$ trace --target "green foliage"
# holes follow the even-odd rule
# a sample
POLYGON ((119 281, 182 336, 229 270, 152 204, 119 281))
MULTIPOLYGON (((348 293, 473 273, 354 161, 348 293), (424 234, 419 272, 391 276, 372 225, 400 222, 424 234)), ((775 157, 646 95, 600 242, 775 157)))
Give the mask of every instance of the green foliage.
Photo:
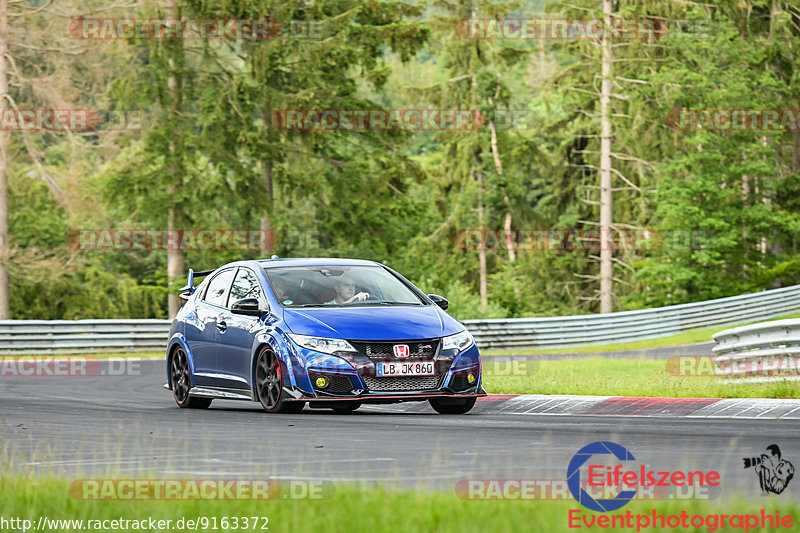
POLYGON ((461 320, 475 318, 507 318, 508 310, 498 303, 492 301, 485 313, 480 311, 480 297, 470 286, 458 281, 435 281, 429 278, 424 278, 414 281, 425 293, 445 295, 448 300, 449 306, 447 311, 456 318, 461 320))
POLYGON ((166 318, 164 302, 165 289, 159 286, 151 287, 141 284, 129 276, 112 273, 105 269, 102 264, 91 261, 78 261, 68 269, 60 270, 49 265, 31 265, 23 272, 14 272, 10 304, 11 312, 14 317, 44 320, 102 318, 166 318))
POLYGON ((164 284, 154 284, 143 271, 136 278, 124 272, 135 268, 137 261, 108 252, 85 253, 73 249, 69 240, 69 215, 54 199, 47 185, 33 175, 20 175, 15 173, 11 175, 10 213, 9 218, 13 252, 10 271, 11 287, 10 309, 13 317, 19 319, 43 319, 47 320, 114 317, 125 318, 149 317, 162 318, 166 315, 163 303, 165 294, 164 284))
MULTIPOLYGON (((12 86, 12 95, 20 108, 52 107, 53 92, 72 107, 146 111, 144 130, 66 135, 43 132, 11 135, 10 267, 13 318, 164 317, 168 290, 165 252, 81 252, 69 247, 69 233, 86 228, 165 228, 170 209, 180 227, 257 229, 266 224, 279 236, 274 252, 282 256, 348 256, 384 261, 430 292, 442 293, 458 318, 577 314, 597 311, 598 267, 594 251, 518 250, 513 261, 505 249, 487 251, 489 308, 480 312, 478 253, 458 247, 458 232, 479 227, 477 205, 484 205, 483 229, 501 230, 509 214, 514 229, 594 229, 598 219, 599 105, 600 48, 590 40, 554 41, 473 40, 456 33, 458 22, 467 18, 537 17, 545 2, 321 0, 317 1, 179 0, 182 18, 269 18, 281 21, 284 32, 270 40, 134 40, 86 44, 79 54, 57 59, 23 49, 15 56, 23 75, 56 84, 12 86), (275 114, 288 109, 473 109, 486 119, 483 127, 464 131, 290 131, 276 126, 275 114), (288 22, 322 24, 324 39, 297 38, 288 22), (496 146, 503 173, 495 165, 489 119, 496 125, 496 146), (521 123, 505 125, 502 118, 511 111, 522 114, 521 123)), ((624 1, 614 3, 619 18, 661 17, 669 23, 690 19, 710 30, 704 34, 673 31, 659 39, 614 41, 613 123, 614 221, 620 228, 652 228, 674 238, 656 250, 621 250, 615 253, 615 306, 621 310, 681 303, 800 283, 800 132, 685 131, 667 120, 675 109, 800 109, 798 60, 800 13, 787 3, 723 2, 719 5, 624 1)), ((186 266, 206 269, 234 259, 259 257, 262 251, 186 251, 186 266)), ((600 4, 587 0, 546 2, 549 17, 597 18, 600 4)), ((39 40, 61 19, 46 10, 26 19, 39 40)), ((167 17, 160 4, 147 3, 124 14, 141 18, 167 17)))
MULTIPOLYGON (((672 148, 671 158, 663 157, 657 168, 659 178, 655 219, 665 231, 686 231, 695 237, 679 247, 664 248, 640 264, 633 278, 638 290, 628 295, 627 300, 633 306, 651 306, 714 298, 796 282, 795 270, 786 261, 785 250, 793 250, 797 216, 791 209, 800 191, 787 185, 796 181, 796 173, 777 157, 785 140, 781 133, 750 131, 741 132, 700 130, 671 133, 659 142, 672 148)), ((739 26, 740 20, 731 12, 706 19, 717 31, 686 46, 685 42, 667 43, 668 54, 660 68, 645 77, 652 85, 640 93, 653 101, 665 118, 672 109, 771 109, 791 106, 781 74, 775 63, 775 46, 764 32, 765 28, 748 35, 739 26)))

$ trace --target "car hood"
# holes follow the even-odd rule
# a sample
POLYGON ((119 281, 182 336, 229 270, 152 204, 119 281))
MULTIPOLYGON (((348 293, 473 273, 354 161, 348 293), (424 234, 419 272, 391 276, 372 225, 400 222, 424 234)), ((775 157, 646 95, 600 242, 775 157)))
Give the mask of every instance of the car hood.
POLYGON ((463 331, 464 327, 459 322, 436 306, 399 306, 393 307, 371 306, 367 307, 284 309, 284 320, 292 332, 297 334, 356 340, 405 340, 442 337, 463 331))

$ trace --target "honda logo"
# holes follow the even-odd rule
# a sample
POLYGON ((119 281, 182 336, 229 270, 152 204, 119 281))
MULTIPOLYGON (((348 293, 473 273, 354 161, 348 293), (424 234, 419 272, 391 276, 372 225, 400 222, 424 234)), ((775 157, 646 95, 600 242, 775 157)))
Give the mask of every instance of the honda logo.
POLYGON ((393 349, 395 357, 402 358, 408 357, 410 352, 408 345, 394 345, 393 349))

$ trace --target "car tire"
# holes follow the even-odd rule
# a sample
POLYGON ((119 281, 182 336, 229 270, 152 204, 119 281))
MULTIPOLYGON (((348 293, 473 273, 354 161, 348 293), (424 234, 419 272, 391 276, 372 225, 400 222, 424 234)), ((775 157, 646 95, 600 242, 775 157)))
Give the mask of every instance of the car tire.
POLYGON ((477 397, 470 397, 472 398, 458 399, 430 399, 429 402, 432 408, 439 414, 464 414, 470 411, 474 407, 477 397))
POLYGON ((287 401, 285 393, 283 389, 284 385, 283 373, 279 359, 270 348, 263 348, 256 359, 255 380, 255 389, 258 400, 266 412, 273 413, 299 413, 303 408, 306 402, 287 401))
POLYGON ((206 409, 212 404, 212 399, 206 398, 193 397, 189 394, 191 387, 190 382, 188 358, 185 352, 179 347, 174 351, 170 360, 170 383, 174 399, 180 408, 206 409))

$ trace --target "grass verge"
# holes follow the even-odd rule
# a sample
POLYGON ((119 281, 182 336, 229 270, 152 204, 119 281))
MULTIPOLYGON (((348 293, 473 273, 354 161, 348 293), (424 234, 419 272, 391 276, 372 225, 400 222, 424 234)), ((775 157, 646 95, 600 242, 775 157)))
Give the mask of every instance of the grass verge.
POLYGON ((682 377, 674 375, 668 370, 667 360, 637 359, 605 359, 601 358, 569 359, 554 361, 499 361, 488 358, 484 363, 484 387, 489 393, 508 394, 565 394, 688 398, 800 398, 800 381, 785 381, 765 383, 725 383, 722 377, 682 377))
MULTIPOLYGON (((800 512, 799 504, 773 499, 750 503, 742 500, 632 502, 619 511, 606 514, 591 512, 570 501, 485 501, 463 500, 456 496, 455 491, 443 492, 396 490, 380 486, 368 488, 349 485, 336 485, 330 498, 318 500, 265 501, 82 501, 73 499, 68 492, 69 481, 61 479, 33 479, 22 477, 0 477, 2 518, 21 517, 37 524, 39 517, 67 520, 139 520, 149 518, 173 521, 171 531, 184 531, 190 528, 175 528, 174 524, 181 518, 195 520, 201 517, 229 517, 229 524, 232 517, 267 517, 269 531, 293 533, 321 527, 327 532, 463 532, 549 532, 568 531, 569 510, 579 510, 579 515, 588 520, 629 511, 634 514, 650 515, 654 511, 662 515, 685 513, 704 516, 719 514, 735 515, 779 512, 795 519, 800 512)), ((742 531, 728 526, 715 529, 689 528, 694 531, 742 531)), ((77 530, 51 524, 47 530, 54 532, 77 530)), ((247 531, 262 531, 262 519, 256 528, 247 531)), ((634 527, 625 530, 636 531, 634 518, 634 527)), ((199 527, 199 531, 214 529, 199 527)), ((655 531, 649 527, 640 531, 655 531)), ((758 531, 773 531, 767 528, 758 531)))

